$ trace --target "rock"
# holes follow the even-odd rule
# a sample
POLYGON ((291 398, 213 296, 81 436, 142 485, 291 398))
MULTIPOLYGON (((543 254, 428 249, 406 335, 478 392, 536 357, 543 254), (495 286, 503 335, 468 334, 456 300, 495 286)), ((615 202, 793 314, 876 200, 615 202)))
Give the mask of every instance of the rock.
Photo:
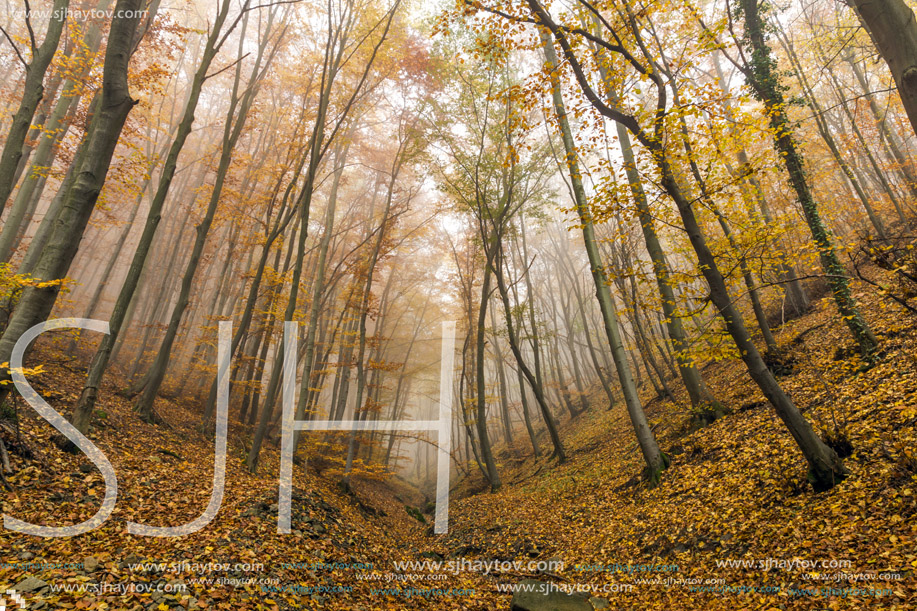
POLYGON ((36 592, 48 587, 49 584, 33 576, 29 576, 18 583, 14 585, 12 589, 23 593, 36 592))
POLYGON ((22 551, 18 556, 19 560, 27 561, 31 560, 36 556, 32 553, 27 551, 22 551))
POLYGON ((84 570, 88 573, 93 573, 100 569, 100 564, 98 560, 94 557, 86 557, 83 561, 83 566, 84 570))
POLYGON ((93 465, 88 462, 84 462, 79 465, 79 469, 81 473, 87 474, 92 472, 95 470, 93 465))
POLYGON ((591 602, 592 607, 597 610, 606 609, 610 608, 610 604, 607 600, 600 598, 594 597, 588 600, 590 604, 591 602))
POLYGON ((511 611, 593 611, 593 606, 584 594, 567 594, 552 588, 553 583, 531 580, 524 580, 519 584, 520 588, 514 593, 511 603, 511 611))

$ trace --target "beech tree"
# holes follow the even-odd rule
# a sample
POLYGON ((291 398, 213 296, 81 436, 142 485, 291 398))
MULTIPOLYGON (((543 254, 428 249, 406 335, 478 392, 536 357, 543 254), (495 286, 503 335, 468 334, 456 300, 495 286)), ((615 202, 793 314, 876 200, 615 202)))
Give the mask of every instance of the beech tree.
POLYGON ((608 288, 608 282, 603 263, 597 246, 591 211, 582 181, 576 149, 561 92, 560 80, 557 76, 558 64, 551 37, 543 32, 542 37, 547 68, 551 76, 551 86, 555 115, 560 128, 578 217, 580 221, 586 250, 607 337, 613 356, 628 413, 647 466, 647 479, 657 483, 661 472, 669 465, 669 460, 659 448, 641 403, 623 345, 616 309, 608 288))
POLYGON ((761 17, 759 0, 742 0, 740 5, 745 25, 743 44, 748 50, 747 56, 743 54, 739 67, 757 98, 764 104, 772 131, 775 145, 782 158, 788 173, 790 183, 802 208, 813 239, 818 249, 820 259, 840 314, 858 343, 863 356, 869 357, 876 348, 877 341, 851 293, 848 278, 838 256, 829 231, 825 225, 808 183, 801 153, 796 143, 786 112, 786 103, 775 70, 776 66, 765 38, 765 24, 761 17))
MULTIPOLYGON (((17 44, 6 30, 1 31, 26 73, 19 107, 15 113, 0 158, 0 211, 4 211, 11 192, 13 191, 16 173, 22 157, 23 144, 32 125, 32 121, 38 106, 44 95, 44 80, 48 69, 57 50, 66 19, 69 0, 54 0, 44 38, 40 44, 36 40, 28 3, 24 4, 27 10, 25 17, 31 56, 30 62, 25 59, 17 44)), ((5 234, 10 225, 18 225, 18 219, 8 217, 4 223, 5 234)), ((9 254, 7 246, 6 251, 0 248, 0 260, 6 260, 9 254)))
POLYGON ((904 0, 848 0, 848 3, 860 19, 878 51, 887 64, 897 85, 897 90, 913 129, 917 132, 917 20, 913 11, 904 0))
POLYGON ((709 299, 716 307, 736 345, 750 375, 773 406, 793 436, 808 462, 812 479, 817 488, 830 488, 847 474, 837 454, 820 439, 788 395, 782 389, 751 339, 741 315, 737 309, 690 200, 680 186, 670 154, 665 144, 665 121, 668 104, 667 86, 661 75, 665 73, 650 54, 634 15, 625 4, 622 23, 617 26, 606 20, 593 5, 583 2, 584 10, 600 16, 604 34, 612 38, 612 43, 576 25, 567 25, 554 19, 538 0, 526 0, 524 11, 517 11, 512 14, 488 7, 482 9, 512 21, 532 23, 549 31, 555 44, 559 45, 579 90, 596 110, 607 118, 624 124, 642 146, 652 155, 661 179, 662 186, 675 204, 710 291, 709 299), (641 75, 656 92, 655 111, 644 126, 639 118, 620 106, 608 105, 594 88, 574 45, 583 40, 594 42, 622 60, 641 75), (631 52, 624 42, 624 32, 633 38, 636 51, 631 52))
MULTIPOLYGON (((142 0, 117 0, 105 56, 102 90, 97 95, 98 102, 93 105, 93 115, 74 163, 79 165, 72 182, 62 200, 60 212, 55 219, 53 229, 32 274, 42 282, 24 290, 0 340, 0 362, 9 362, 14 345, 25 331, 48 317, 59 293, 62 281, 79 246, 81 237, 104 184, 112 157, 127 116, 136 103, 128 89, 128 69, 132 53, 137 44, 136 38, 141 20, 142 0)), ((5 398, 9 387, 4 385, 0 389, 0 402, 5 398)), ((9 380, 9 371, 0 371, 0 380, 9 380)))
POLYGON ((102 378, 107 368, 112 349, 120 334, 121 328, 147 259, 161 216, 161 212, 177 168, 179 156, 192 129, 195 119, 195 113, 208 72, 214 59, 230 33, 248 9, 249 2, 244 3, 239 17, 223 31, 230 11, 230 0, 224 0, 219 6, 216 17, 206 41, 204 50, 192 81, 183 116, 167 155, 147 217, 143 233, 135 250, 132 262, 109 321, 110 333, 103 338, 89 369, 89 375, 80 397, 73 409, 72 422, 77 429, 85 433, 88 429, 102 378))
MULTIPOLYGON (((623 461, 636 457, 648 483, 658 483, 669 463, 668 446, 686 432, 767 400, 798 447, 817 491, 843 479, 846 423, 799 393, 790 397, 782 380, 800 369, 798 328, 817 312, 840 338, 835 366, 869 376, 894 347, 880 346, 865 316, 886 299, 910 312, 910 238, 917 178, 908 93, 911 8, 892 2, 779 6, 768 2, 644 4, 628 1, 462 0, 432 15, 396 0, 382 5, 366 0, 162 3, 158 0, 79 0, 65 21, 66 0, 41 0, 50 17, 21 19, 20 2, 0 8, 0 148, 0 187, 4 204, 0 243, 0 399, 17 406, 7 361, 24 330, 45 319, 68 316, 108 320, 110 333, 42 337, 31 357, 65 354, 71 369, 89 366, 70 418, 87 434, 112 382, 146 423, 170 425, 176 408, 192 414, 207 435, 217 414, 218 322, 232 320, 229 410, 247 469, 255 473, 281 432, 283 372, 296 371, 295 419, 333 421, 340 430, 293 435, 295 463, 360 491, 359 479, 396 473, 431 488, 439 466, 435 435, 390 429, 387 421, 436 420, 438 396, 455 398, 451 466, 474 487, 499 490, 509 477, 500 461, 539 458, 538 468, 554 469, 582 445, 568 431, 626 415, 623 461), (439 323, 458 321, 455 380, 440 379, 439 323), (299 322, 298 350, 288 355, 284 322, 299 322), (735 393, 746 374, 754 400, 735 393), (886 62, 875 62, 870 37, 886 62)), ((879 339, 888 331, 888 313, 875 319, 879 339)))

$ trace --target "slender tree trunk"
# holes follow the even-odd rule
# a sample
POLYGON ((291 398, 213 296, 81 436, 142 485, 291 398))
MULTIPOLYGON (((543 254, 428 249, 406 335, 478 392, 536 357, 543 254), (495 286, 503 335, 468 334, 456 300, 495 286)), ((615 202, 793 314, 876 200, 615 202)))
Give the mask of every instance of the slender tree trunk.
MULTIPOLYGON (((786 105, 778 85, 770 50, 765 40, 762 22, 759 13, 759 0, 741 0, 741 8, 745 19, 746 35, 753 59, 753 65, 746 69, 746 77, 753 90, 765 105, 776 147, 782 158, 788 173, 790 182, 800 204, 819 253, 820 260, 840 313, 858 344, 863 355, 869 357, 877 348, 877 341, 851 293, 848 278, 835 250, 830 233, 824 224, 807 182, 802 156, 796 145, 786 112, 786 105)), ((913 72, 917 84, 917 67, 913 72)))
POLYGON ((142 205, 144 195, 150 181, 146 181, 143 186, 132 209, 130 217, 122 230, 114 247, 100 279, 86 309, 84 318, 92 318, 95 314, 101 300, 101 296, 107 286, 115 267, 122 256, 122 250, 138 213, 142 205))
MULTIPOLYGON (((793 315, 800 316, 808 310, 810 304, 808 297, 798 278, 794 267, 789 263, 787 255, 788 249, 781 239, 778 243, 779 249, 777 253, 780 262, 779 267, 786 285, 786 297, 793 315)), ((744 147, 739 147, 736 156, 741 168, 748 173, 743 181, 750 196, 754 199, 767 225, 771 225, 775 222, 762 187, 755 174, 751 172, 750 160, 744 147)), ((716 78, 719 86, 724 92, 728 92, 728 88, 717 53, 713 55, 716 78)), ((734 115, 732 102, 728 99, 724 104, 724 109, 728 120, 733 124, 737 124, 734 115)), ((729 170, 732 175, 738 178, 739 174, 733 170, 729 170)))
MULTIPOLYGON (((523 276, 526 288, 526 294, 529 306, 526 310, 528 315, 531 339, 530 338, 533 354, 533 363, 535 376, 538 386, 543 388, 543 379, 541 361, 541 348, 537 323, 535 316, 535 296, 529 272, 529 262, 526 231, 526 225, 524 220, 519 224, 522 250, 522 264, 523 276)), ((518 297, 516 295, 516 305, 519 306, 518 297)))
POLYGON ((887 233, 884 225, 872 206, 870 199, 854 170, 843 156, 832 134, 824 116, 824 112, 817 100, 815 93, 810 86, 803 69, 795 53, 794 46, 782 32, 778 37, 782 43, 805 96, 819 132, 836 162, 854 190, 879 238, 887 240, 887 233))
POLYGON ((534 456, 539 457, 541 453, 529 411, 528 401, 526 396, 525 387, 526 381, 522 371, 518 364, 516 368, 518 387, 519 385, 520 402, 524 423, 531 443, 533 448, 533 452, 534 456))
MULTIPOLYGON (((401 141, 391 169, 383 210, 375 241, 366 264, 366 279, 360 301, 357 356, 355 360, 357 380, 354 420, 359 421, 368 417, 363 402, 366 391, 365 357, 367 328, 366 323, 369 312, 371 292, 377 263, 382 250, 387 227, 391 218, 395 187, 405 158, 407 141, 401 141)), ((342 483, 349 488, 352 467, 356 452, 357 441, 356 430, 350 430, 342 483)))
POLYGON ((900 172, 912 201, 917 201, 917 176, 914 172, 912 161, 903 149, 895 132, 889 129, 886 116, 880 109, 875 97, 858 62, 854 58, 848 48, 843 54, 843 58, 850 66, 861 89, 862 94, 866 99, 883 143, 890 155, 897 165, 896 169, 900 172))
MULTIPOLYGON (((349 143, 335 147, 333 178, 326 205, 322 236, 319 245, 318 261, 314 269, 314 281, 312 289, 309 318, 305 342, 305 352, 302 379, 295 414, 296 420, 302 420, 305 415, 307 401, 310 396, 309 390, 313 385, 312 373, 315 363, 316 337, 326 285, 325 275, 328 253, 334 228, 338 191, 345 166, 349 143)), ((298 447, 299 431, 295 431, 293 449, 298 447)))
MULTIPOLYGON (((825 71, 828 75, 842 110, 854 134, 876 177, 895 209, 899 219, 904 225, 907 221, 903 207, 891 185, 886 178, 885 172, 880 166, 858 125, 858 121, 854 116, 849 107, 841 84, 829 62, 819 48, 816 52, 819 58, 825 62, 825 71)), ((792 49, 788 35, 784 32, 784 37, 787 42, 787 46, 792 49)), ((793 52, 793 58, 799 70, 799 61, 793 52)), ((880 139, 884 138, 880 127, 880 139)))
MULTIPOLYGON (((5 207, 14 186, 14 178, 22 156, 25 139, 29 132, 35 112, 44 94, 44 78, 58 47, 66 18, 69 0, 55 0, 44 39, 40 45, 32 48, 32 60, 25 67, 26 76, 19 106, 13 117, 11 127, 7 135, 0 159, 0 212, 5 207)), ((0 252, 0 260, 7 260, 6 253, 0 252)), ((4 229, 10 225, 10 219, 6 219, 4 229)))
POLYGON ((674 348, 680 375, 693 407, 705 413, 717 416, 724 408, 713 396, 696 366, 690 352, 690 342, 677 308, 677 301, 674 293, 670 270, 656 231, 654 219, 636 165, 636 161, 628 131, 622 124, 616 121, 615 126, 619 144, 625 164, 625 171, 638 216, 646 248, 651 260, 665 318, 668 334, 674 348))
POLYGON ((610 384, 600 365, 592 339, 592 333, 586 318, 584 307, 585 298, 580 289, 578 280, 575 284, 576 297, 578 310, 584 326, 584 333, 589 353, 598 377, 609 402, 609 409, 615 404, 615 396, 610 384))
POLYGON ((615 305, 609 291, 607 277, 598 251, 591 214, 576 157, 576 148, 561 94, 559 78, 556 72, 558 64, 553 45, 547 36, 543 35, 543 45, 547 66, 551 73, 554 108, 563 139, 568 168, 575 197, 576 210, 579 217, 585 246, 609 344, 611 349, 628 413, 647 466, 647 474, 650 481, 658 481, 660 474, 668 465, 668 458, 661 452, 649 424, 637 391, 620 334, 615 305))
MULTIPOLYGON (((229 109, 223 135, 222 151, 211 197, 203 218, 196 228, 196 238, 183 277, 177 303, 173 308, 166 334, 160 346, 157 356, 146 377, 142 393, 134 407, 146 421, 154 422, 153 404, 166 373, 174 341, 185 311, 189 303, 192 285, 217 209, 233 155, 233 150, 243 131, 263 74, 263 64, 270 38, 265 32, 254 62, 247 89, 239 96, 241 80, 241 60, 237 65, 229 109)), ((242 34, 240 41, 239 58, 245 55, 242 46, 248 13, 243 18, 242 34)), ((186 108, 185 119, 193 123, 193 115, 196 104, 195 98, 195 104, 186 108)), ((270 11, 266 28, 270 33, 276 10, 270 11)), ((138 253, 137 274, 142 267, 144 257, 138 253)), ((151 234, 154 230, 158 218, 152 220, 151 234)), ((268 65, 273 58, 273 51, 267 59, 268 65)), ((167 191, 168 183, 162 187, 167 191)), ((206 78, 206 72, 201 78, 206 78)))
MULTIPOLYGON (((497 282, 498 292, 502 301, 510 348, 514 356, 521 375, 525 377, 534 395, 549 433, 554 450, 554 454, 560 462, 566 462, 566 455, 558 433, 556 424, 545 399, 542 383, 527 366, 521 351, 513 320, 513 309, 510 304, 508 291, 506 285, 502 257, 499 257, 495 262, 494 274, 497 282)), ((529 430, 537 456, 538 449, 534 434, 529 430)), ((524 392, 524 388, 520 385, 520 392, 524 392)))
POLYGON ((579 406, 578 413, 586 412, 589 406, 579 361, 576 352, 576 347, 574 337, 574 327, 571 313, 572 311, 571 297, 568 293, 565 303, 562 303, 562 315, 566 331, 566 340, 567 348, 569 352, 574 375, 574 383, 577 391, 579 406))
MULTIPOLYGON (((808 422, 777 382, 750 338, 743 321, 730 296, 722 275, 698 223, 691 203, 680 190, 662 141, 661 117, 657 117, 652 135, 644 131, 635 118, 605 105, 590 87, 568 40, 537 0, 527 0, 528 5, 563 48, 565 59, 574 66, 577 83, 588 96, 591 104, 605 116, 615 120, 626 120, 630 130, 654 157, 660 174, 662 185, 676 205, 688 237, 697 256, 699 265, 710 289, 710 297, 725 322, 727 329, 735 342, 752 378, 771 403, 797 443, 809 463, 811 478, 816 489, 829 489, 847 474, 836 453, 819 439, 808 422)), ((656 76, 655 84, 659 98, 664 103, 665 84, 656 76)), ((559 95, 559 87, 555 87, 555 93, 559 95)))

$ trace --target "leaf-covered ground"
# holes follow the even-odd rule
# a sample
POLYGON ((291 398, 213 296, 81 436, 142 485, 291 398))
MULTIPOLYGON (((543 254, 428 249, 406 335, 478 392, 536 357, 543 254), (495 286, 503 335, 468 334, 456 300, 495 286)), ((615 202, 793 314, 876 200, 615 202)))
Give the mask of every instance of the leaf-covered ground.
MULTIPOLYGON (((596 394, 592 411, 563 426, 570 459, 565 465, 500 450, 505 487, 496 494, 469 492, 483 488, 478 475, 468 478, 452 494, 450 534, 438 538, 405 509, 422 506, 422 497, 398 480, 356 482, 353 495, 341 491, 332 472, 307 476, 296 468, 292 536, 276 534, 277 454, 270 449, 257 477, 245 472, 242 429, 231 428, 226 497, 217 518, 200 533, 182 538, 135 537, 125 534, 125 520, 165 525, 186 523, 202 512, 210 496, 213 443, 198 431, 194 407, 162 401, 156 407, 170 425, 157 427, 141 423, 115 392, 117 381, 104 388, 103 417, 93 439, 111 459, 120 480, 117 510, 101 529, 75 538, 43 539, 0 531, 0 587, 22 585, 31 608, 132 609, 508 609, 511 597, 506 588, 531 577, 568 589, 592 588, 616 610, 861 609, 905 610, 917 608, 917 432, 917 331, 912 318, 861 294, 883 349, 877 365, 863 369, 848 335, 827 304, 779 329, 778 338, 787 351, 783 385, 826 437, 842 429, 853 451, 844 461, 851 475, 829 492, 816 493, 807 485, 804 460, 772 410, 736 362, 709 364, 704 374, 731 414, 706 427, 692 431, 687 411, 676 403, 655 401, 647 406, 661 443, 674 460, 657 488, 639 482, 640 456, 622 406, 607 411, 596 394), (396 568, 393 562, 440 563, 396 568)), ((66 455, 49 442, 53 429, 22 409, 22 440, 35 456, 19 456, 15 436, 4 430, 16 472, 9 480, 16 490, 4 494, 3 513, 31 522, 58 525, 79 522, 94 513, 105 491, 99 474, 83 456, 66 455)), ((48 345, 37 359, 47 364, 37 388, 59 410, 72 403, 83 379, 48 345)))

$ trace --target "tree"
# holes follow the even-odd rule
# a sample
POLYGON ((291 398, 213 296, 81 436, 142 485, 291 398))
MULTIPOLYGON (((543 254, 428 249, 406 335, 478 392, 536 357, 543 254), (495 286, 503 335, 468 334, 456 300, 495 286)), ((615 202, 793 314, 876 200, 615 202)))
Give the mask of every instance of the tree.
MULTIPOLYGON (((69 0, 54 0, 44 39, 40 45, 36 41, 32 26, 31 15, 26 2, 27 13, 25 17, 32 57, 30 63, 26 61, 13 39, 6 31, 1 31, 13 49, 26 74, 19 106, 15 114, 0 157, 0 211, 6 208, 7 201, 14 187, 16 172, 22 156, 23 144, 31 127, 34 114, 44 94, 44 81, 45 75, 57 50, 66 19, 69 0)), ((6 260, 9 254, 0 251, 0 260, 6 260)))
MULTIPOLYGON (((146 421, 152 422, 156 419, 153 404, 166 373, 174 341, 189 301, 192 286, 209 232, 215 217, 232 158, 234 148, 244 130, 249 113, 259 89, 259 83, 264 77, 283 39, 283 31, 277 36, 271 29, 278 10, 276 6, 271 8, 246 88, 241 90, 241 78, 242 60, 246 54, 242 47, 244 36, 240 40, 238 58, 227 117, 224 127, 221 154, 213 188, 204 216, 196 228, 195 241, 183 275, 178 301, 173 308, 165 336, 162 341, 155 361, 140 385, 141 394, 136 403, 136 409, 146 421)), ((248 13, 244 12, 243 21, 247 21, 248 13)))
MULTIPOLYGON (((623 123, 641 145, 652 155, 661 179, 662 186, 675 204, 710 291, 709 299, 716 307, 736 345, 749 373, 793 436, 809 464, 811 478, 816 488, 828 489, 845 477, 846 472, 837 454, 816 435, 811 426, 776 380, 751 339, 739 312, 730 296, 728 288, 698 220, 692 203, 681 189, 665 143, 666 129, 667 87, 661 76, 663 71, 650 55, 634 13, 626 14, 623 25, 616 26, 602 19, 604 30, 615 42, 610 42, 579 27, 558 23, 538 0, 526 0, 527 15, 515 16, 500 12, 502 18, 533 23, 549 30, 554 42, 559 45, 579 89, 593 107, 606 118, 623 123), (584 38, 601 46, 611 54, 617 56, 649 82, 656 94, 655 112, 646 120, 649 124, 646 129, 637 117, 621 107, 606 104, 591 84, 574 44, 584 38), (625 45, 619 29, 632 36, 638 50, 632 53, 625 45)), ((593 14, 599 14, 594 5, 583 2, 584 9, 593 14)))
MULTIPOLYGON (((88 129, 81 144, 75 163, 79 162, 73 181, 63 198, 60 212, 54 222, 53 230, 35 268, 34 276, 42 282, 24 291, 0 340, 0 362, 9 362, 13 347, 25 331, 48 317, 60 291, 62 281, 78 248, 82 236, 104 184, 119 136, 129 113, 136 103, 130 94, 128 83, 128 69, 131 56, 135 47, 143 0, 117 0, 105 56, 102 88, 88 129)), ((8 392, 8 385, 0 388, 0 403, 8 392)), ((9 380, 9 371, 0 371, 0 380, 9 380)))
POLYGON ((876 48, 887 64, 897 85, 897 90, 913 129, 917 132, 917 20, 913 11, 904 0, 847 0, 869 34, 876 48))
POLYGON ((760 0, 741 0, 740 5, 745 24, 743 43, 748 52, 748 56, 743 55, 741 62, 733 62, 743 73, 755 95, 764 105, 773 135, 774 144, 782 158, 788 174, 790 183, 803 210, 806 221, 818 251, 821 262, 840 314, 857 342, 864 357, 870 357, 877 347, 877 341, 851 293, 848 277, 839 259, 829 231, 823 221, 807 180, 802 155, 796 143, 787 113, 783 90, 776 75, 776 66, 765 38, 765 25, 760 14, 760 0))
MULTIPOLYGON (((122 325, 138 284, 160 221, 162 210, 176 170, 179 156, 192 129, 195 118, 195 113, 211 63, 230 33, 238 22, 238 18, 223 33, 223 26, 228 16, 230 4, 229 0, 222 0, 206 41, 204 51, 192 81, 183 116, 167 155, 142 233, 130 266, 109 321, 110 332, 103 339, 90 364, 88 378, 80 396, 73 408, 72 424, 83 433, 88 431, 100 384, 108 365, 112 350, 119 337, 122 325)), ((245 1, 239 19, 247 10, 249 2, 245 1)))
POLYGON ((546 67, 550 74, 553 103, 557 122, 560 128, 576 207, 596 293, 600 308, 608 342, 611 349, 626 407, 646 464, 646 477, 650 482, 658 482, 661 472, 668 467, 669 459, 660 449, 644 412, 628 361, 621 335, 615 305, 609 289, 604 267, 597 245, 591 210, 582 180, 577 151, 561 93, 560 79, 557 74, 558 63, 550 35, 542 32, 546 67))
MULTIPOLYGON (((320 88, 311 132, 301 166, 305 168, 303 182, 299 187, 294 206, 299 218, 299 233, 295 242, 296 252, 290 290, 284 312, 284 320, 291 320, 296 310, 300 281, 302 275, 312 200, 318 179, 319 168, 328 150, 347 127, 351 115, 365 94, 377 82, 372 77, 377 59, 386 43, 400 3, 396 2, 377 19, 369 18, 370 24, 361 22, 355 6, 347 3, 340 12, 328 6, 327 28, 320 71, 320 88), (354 67, 355 77, 352 84, 339 95, 333 95, 335 84, 347 83, 343 69, 360 59, 364 62, 354 67), (362 58, 356 53, 361 49, 365 54, 362 58), (331 106, 336 101, 338 108, 331 106)), ((249 471, 257 471, 258 458, 267 430, 278 391, 285 352, 281 342, 273 365, 265 399, 265 404, 257 425, 247 463, 249 471)), ((294 189, 296 183, 291 183, 290 190, 294 189)))
MULTIPOLYGON (((668 262, 660 242, 654 218, 639 174, 632 144, 627 128, 622 123, 615 121, 615 127, 619 145, 625 164, 625 172, 641 228, 647 252, 651 259, 668 333, 674 347, 680 375, 687 391, 693 407, 711 419, 721 414, 724 408, 713 396, 689 353, 690 342, 678 311, 668 262)), ((618 103, 607 67, 603 62, 598 67, 599 73, 606 86, 606 90, 610 103, 618 103)), ((596 54, 604 54, 600 46, 593 45, 596 54)))

